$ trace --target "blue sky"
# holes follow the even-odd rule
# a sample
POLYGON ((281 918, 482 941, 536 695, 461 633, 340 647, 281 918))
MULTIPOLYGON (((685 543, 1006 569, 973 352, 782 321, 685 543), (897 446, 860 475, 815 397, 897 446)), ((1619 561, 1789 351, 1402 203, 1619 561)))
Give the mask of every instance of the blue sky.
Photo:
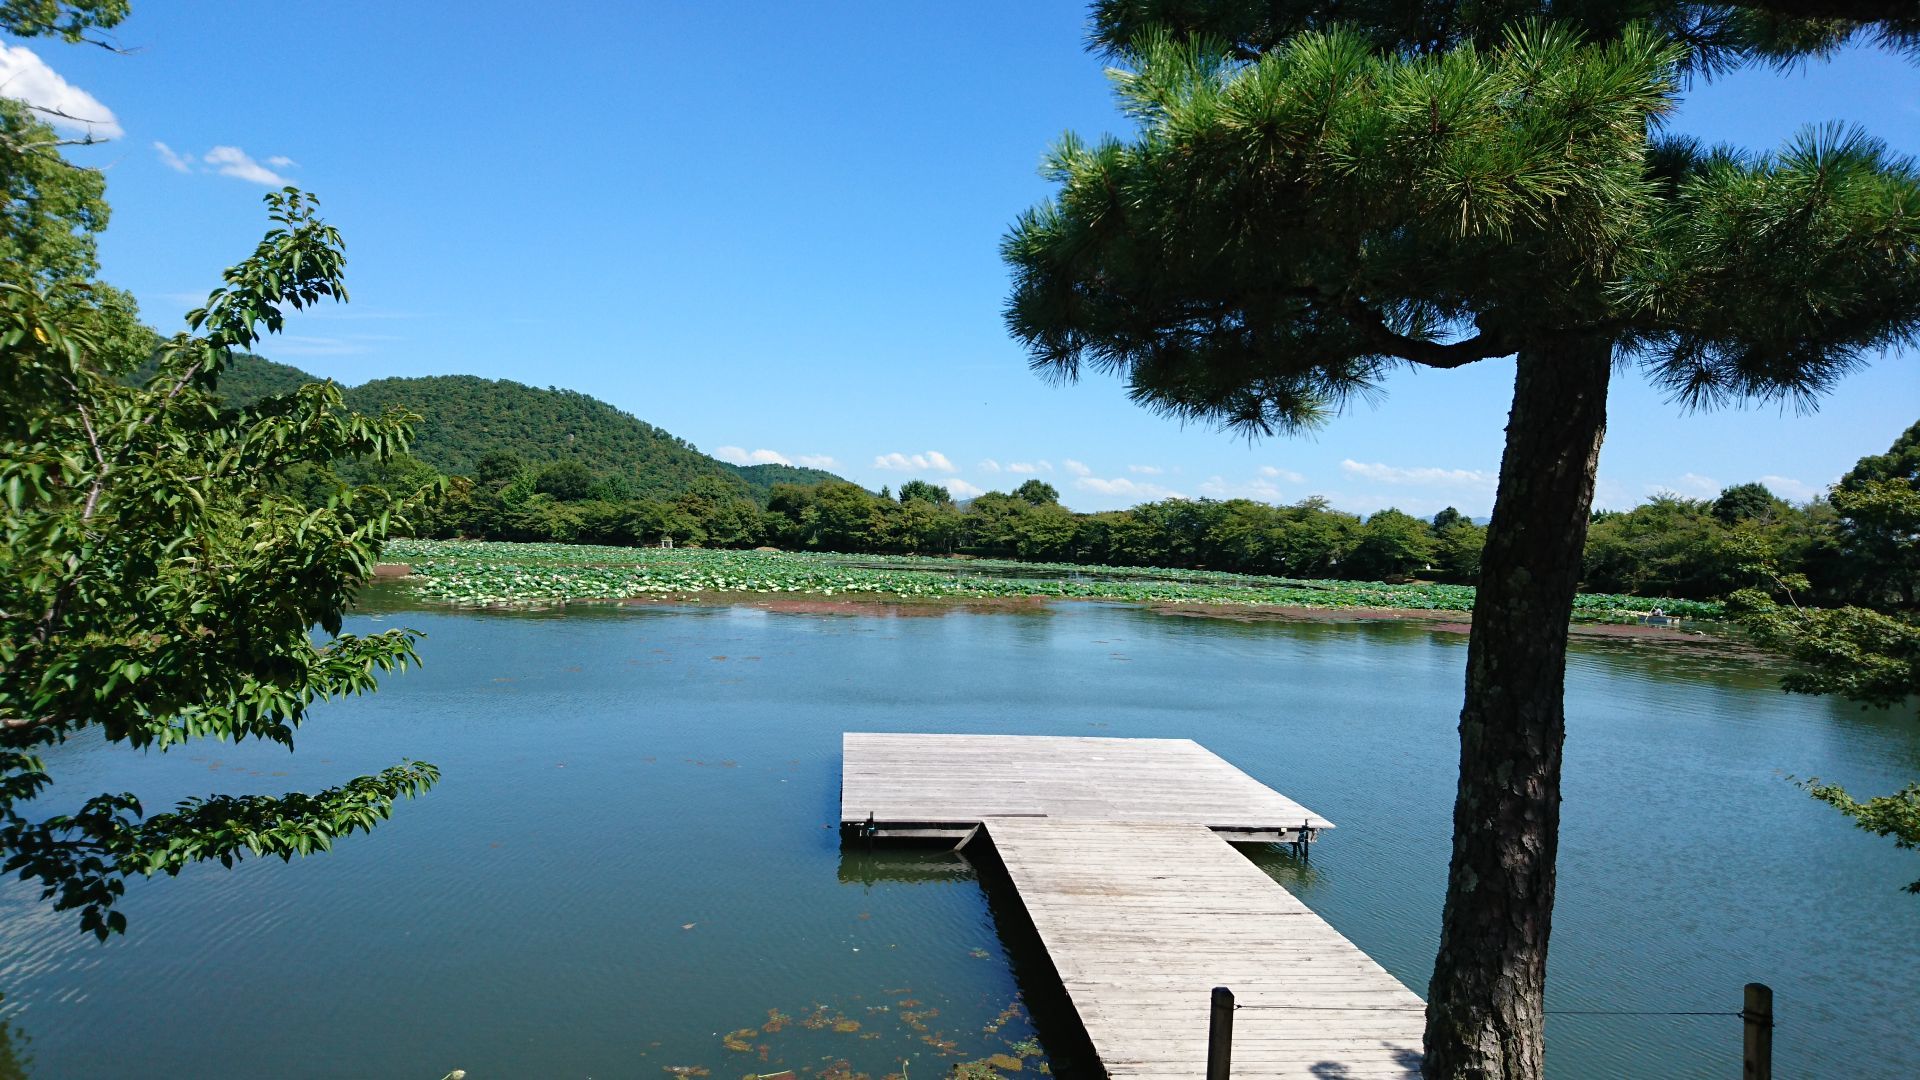
MULTIPOLYGON (((1360 513, 1391 505, 1426 516, 1448 503, 1479 516, 1490 509, 1511 384, 1511 361, 1395 376, 1385 394, 1309 437, 1258 441, 1163 419, 1132 405, 1112 379, 1059 387, 1034 376, 1000 322, 1008 278, 996 246, 1014 215, 1050 191, 1034 170, 1045 147, 1063 131, 1124 133, 1076 4, 580 4, 554 9, 471 2, 455 20, 394 4, 145 3, 116 33, 128 56, 50 41, 6 42, 6 92, 48 94, 106 120, 114 141, 72 154, 107 171, 114 220, 102 243, 105 277, 136 292, 150 321, 170 329, 265 228, 260 194, 283 179, 317 193, 348 241, 351 305, 297 317, 263 353, 348 384, 387 375, 466 373, 587 391, 718 454, 821 464, 874 488, 922 475, 966 494, 1042 476, 1077 510, 1113 508, 1168 494, 1291 501, 1317 493, 1360 513)), ((1884 357, 1849 379, 1810 417, 1772 407, 1689 416, 1631 374, 1615 381, 1599 503, 1624 508, 1661 489, 1702 496, 1730 483, 1765 478, 1781 495, 1809 497, 1920 417, 1920 373, 1913 354, 1884 357)), ((1751 70, 1694 90, 1675 125, 1711 140, 1771 148, 1811 121, 1856 121, 1906 153, 1920 153, 1920 67, 1863 51, 1790 74, 1751 70)))

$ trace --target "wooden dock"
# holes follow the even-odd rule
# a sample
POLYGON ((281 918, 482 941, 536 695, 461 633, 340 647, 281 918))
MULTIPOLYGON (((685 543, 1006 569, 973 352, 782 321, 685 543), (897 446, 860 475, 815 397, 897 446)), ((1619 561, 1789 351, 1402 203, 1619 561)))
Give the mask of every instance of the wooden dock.
POLYGON ((1228 841, 1293 841, 1333 825, 1189 740, 873 734, 845 734, 842 827, 854 836, 972 839, 985 832, 1109 1077, 1202 1077, 1205 1072, 1211 987, 1228 985, 1237 997, 1232 1076, 1313 1080, 1412 1080, 1419 1077, 1423 1005, 1417 996, 1231 846, 1228 841))

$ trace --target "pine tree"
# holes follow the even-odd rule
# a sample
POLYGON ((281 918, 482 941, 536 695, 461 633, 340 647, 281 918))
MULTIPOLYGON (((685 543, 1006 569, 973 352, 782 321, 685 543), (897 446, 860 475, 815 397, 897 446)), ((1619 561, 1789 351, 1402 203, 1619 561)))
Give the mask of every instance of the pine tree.
POLYGON ((1910 48, 1912 5, 1882 4, 1894 17, 1868 24, 1870 0, 1787 0, 1713 4, 1628 0, 1564 2, 1113 0, 1095 5, 1094 41, 1117 59, 1116 92, 1140 129, 1132 141, 1062 139, 1046 162, 1057 196, 1020 217, 1002 246, 1015 278, 1006 321, 1039 366, 1068 379, 1088 369, 1122 376, 1140 404, 1261 435, 1313 428, 1403 367, 1449 369, 1512 355, 1517 373, 1496 503, 1482 556, 1461 723, 1461 768, 1441 946, 1430 988, 1425 1060, 1429 1077, 1540 1077, 1543 999, 1559 817, 1566 635, 1589 517, 1609 379, 1618 362, 1631 362, 1679 400, 1699 407, 1755 397, 1809 403, 1868 355, 1913 340, 1920 325, 1920 170, 1862 132, 1833 126, 1809 131, 1773 154, 1714 147, 1660 132, 1685 76, 1822 51, 1859 35, 1910 48))

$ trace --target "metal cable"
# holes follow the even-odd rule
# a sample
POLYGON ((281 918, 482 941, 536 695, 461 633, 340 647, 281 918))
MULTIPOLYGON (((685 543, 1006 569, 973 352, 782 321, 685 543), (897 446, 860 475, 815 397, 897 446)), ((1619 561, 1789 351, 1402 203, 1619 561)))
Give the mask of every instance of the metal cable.
MULTIPOLYGON (((1550 1009, 1545 1011, 1545 1015, 1624 1016, 1708 1016, 1745 1017, 1743 1011, 1710 1010, 1659 1011, 1655 1010, 1568 1010, 1550 1009)), ((1425 1007, 1393 1007, 1297 1005, 1252 1005, 1236 1003, 1234 1009, 1273 1010, 1329 1011, 1425 1012, 1425 1007)))

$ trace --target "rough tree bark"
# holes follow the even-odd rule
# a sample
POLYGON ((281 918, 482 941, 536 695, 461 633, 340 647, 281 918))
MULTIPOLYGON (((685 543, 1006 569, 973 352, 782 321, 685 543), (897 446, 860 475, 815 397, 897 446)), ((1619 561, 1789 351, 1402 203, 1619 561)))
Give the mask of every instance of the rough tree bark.
POLYGON ((1554 889, 1561 790, 1565 650, 1604 431, 1612 343, 1604 340, 1574 339, 1520 351, 1495 507, 1486 540, 1469 645, 1453 847, 1439 953, 1428 995, 1425 1077, 1431 1080, 1535 1080, 1543 1075, 1543 998, 1554 889))

